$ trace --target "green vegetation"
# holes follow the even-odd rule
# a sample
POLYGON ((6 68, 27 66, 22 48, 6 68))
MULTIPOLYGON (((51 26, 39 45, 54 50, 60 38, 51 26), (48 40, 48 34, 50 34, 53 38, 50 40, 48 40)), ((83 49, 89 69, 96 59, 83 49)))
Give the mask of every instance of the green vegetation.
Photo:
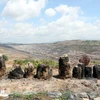
POLYGON ((20 97, 18 98, 22 97, 23 94, 22 94, 18 92, 14 92, 12 96, 15 98, 17 98, 20 97))
POLYGON ((100 45, 100 41, 94 40, 87 40, 83 42, 85 43, 83 44, 88 45, 100 45))
POLYGON ((15 92, 15 93, 13 93, 12 97, 10 97, 9 99, 13 100, 12 99, 16 99, 16 100, 18 99, 18 100, 33 100, 34 97, 33 97, 33 94, 27 94, 25 95, 19 92, 15 92), (13 98, 11 99, 11 98, 13 98))
POLYGON ((33 100, 33 98, 34 98, 32 94, 28 94, 24 95, 24 98, 27 100, 33 100))
POLYGON ((16 92, 12 94, 10 98, 9 96, 9 100, 43 100, 41 99, 46 100, 51 100, 53 99, 49 99, 51 98, 46 95, 46 92, 40 93, 33 94, 35 93, 32 94, 32 93, 23 94, 19 92, 16 92))
POLYGON ((49 59, 51 60, 47 59, 49 60, 45 59, 39 60, 30 59, 26 59, 24 60, 14 60, 14 63, 17 64, 22 64, 20 65, 24 66, 29 62, 33 63, 33 64, 35 68, 40 64, 45 64, 50 66, 51 67, 57 67, 58 66, 58 62, 54 60, 49 59))
POLYGON ((21 100, 36 100, 34 99, 39 100, 71 100, 71 94, 70 90, 67 90, 67 91, 63 93, 61 97, 57 97, 56 99, 56 97, 52 97, 52 98, 47 95, 47 91, 39 93, 34 93, 36 94, 32 93, 22 94, 23 93, 17 92, 13 93, 12 97, 9 98, 9 100, 18 100, 16 99, 21 100), (10 99, 11 98, 13 99, 10 99))
POLYGON ((8 61, 8 56, 7 55, 3 55, 4 60, 7 61, 8 61))
POLYGON ((91 62, 95 65, 98 64, 96 65, 100 64, 100 61, 93 61, 91 62))
POLYGON ((65 91, 67 92, 63 93, 59 100, 71 100, 70 95, 70 91, 65 91))

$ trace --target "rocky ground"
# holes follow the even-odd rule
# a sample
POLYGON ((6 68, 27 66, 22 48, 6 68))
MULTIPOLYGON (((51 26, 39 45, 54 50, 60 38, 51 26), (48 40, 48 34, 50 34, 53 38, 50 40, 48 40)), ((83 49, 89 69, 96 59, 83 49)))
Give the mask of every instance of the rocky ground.
MULTIPOLYGON (((22 92, 20 93, 29 92, 33 92, 31 91, 38 92, 53 92, 51 93, 56 92, 56 93, 58 92, 62 93, 68 90, 72 91, 70 92, 79 93, 93 93, 91 92, 99 93, 100 95, 100 80, 94 78, 88 79, 74 79, 76 78, 69 79, 65 79, 65 80, 57 78, 56 76, 58 75, 58 71, 57 69, 53 69, 53 77, 51 79, 47 80, 41 80, 33 78, 29 78, 17 79, 9 79, 8 80, 7 75, 2 77, 0 80, 0 90, 4 89, 7 94, 10 94, 16 92, 22 92)), ((99 100, 98 98, 97 100, 99 100)))
POLYGON ((46 92, 44 91, 50 92, 55 91, 55 92, 59 91, 62 92, 67 90, 68 89, 74 92, 90 92, 94 91, 96 92, 100 92, 100 80, 94 79, 81 79, 83 80, 75 79, 64 79, 66 80, 57 79, 53 77, 54 78, 49 79, 51 80, 46 80, 30 79, 21 79, 15 80, 11 79, 13 80, 7 79, 2 79, 0 82, 0 89, 5 89, 6 93, 11 93, 17 91, 23 92, 27 91, 42 92, 46 92))

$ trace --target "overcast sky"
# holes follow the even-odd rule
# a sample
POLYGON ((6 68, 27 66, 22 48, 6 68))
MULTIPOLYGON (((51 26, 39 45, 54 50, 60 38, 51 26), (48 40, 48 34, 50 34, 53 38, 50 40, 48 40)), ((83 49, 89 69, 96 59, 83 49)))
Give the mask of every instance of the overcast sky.
POLYGON ((60 41, 67 40, 74 40, 78 39, 83 40, 100 40, 100 0, 0 0, 0 42, 4 43, 8 42, 17 43, 43 43, 60 41))

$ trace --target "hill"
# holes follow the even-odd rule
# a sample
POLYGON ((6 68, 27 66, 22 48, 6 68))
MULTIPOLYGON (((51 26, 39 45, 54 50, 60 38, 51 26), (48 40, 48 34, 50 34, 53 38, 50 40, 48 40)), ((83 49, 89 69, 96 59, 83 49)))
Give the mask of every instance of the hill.
POLYGON ((54 59, 58 59, 59 57, 60 56, 66 53, 68 54, 71 59, 75 59, 77 60, 80 56, 84 54, 88 54, 91 58, 91 59, 95 60, 99 60, 100 56, 99 57, 100 53, 99 51, 100 49, 100 41, 90 41, 74 40, 66 40, 68 41, 64 41, 52 43, 44 43, 36 44, 38 43, 30 44, 0 44, 0 53, 6 54, 9 55, 10 58, 22 58, 22 59, 26 58, 30 58, 41 59, 45 58, 50 59, 48 58, 54 59))
MULTIPOLYGON (((100 58, 100 51, 99 53, 100 47, 100 41, 84 41, 76 40, 78 41, 73 40, 75 41, 65 41, 53 43, 32 44, 0 44, 0 53, 5 54, 6 54, 9 56, 9 60, 19 59, 34 58, 39 59, 46 58, 50 59, 49 58, 58 60, 59 56, 64 55, 62 54, 68 53, 69 56, 72 62, 77 61, 80 56, 84 54, 88 54, 91 58, 93 60, 99 60, 100 58)), ((40 80, 33 78, 32 79, 28 78, 24 79, 26 78, 15 80, 17 79, 13 80, 7 79, 7 74, 5 74, 5 76, 1 77, 0 87, 5 89, 7 94, 12 93, 13 93, 16 91, 23 93, 24 92, 30 93, 30 91, 36 92, 39 91, 39 93, 42 92, 44 93, 44 91, 53 92, 51 91, 58 92, 63 92, 67 90, 70 90, 76 93, 95 93, 93 94, 99 93, 100 95, 100 80, 94 78, 86 79, 80 79, 82 80, 72 78, 72 79, 69 78, 64 80, 54 77, 58 75, 58 68, 53 68, 53 77, 49 80, 40 80)), ((7 73, 12 69, 12 61, 9 65, 7 62, 7 73)))

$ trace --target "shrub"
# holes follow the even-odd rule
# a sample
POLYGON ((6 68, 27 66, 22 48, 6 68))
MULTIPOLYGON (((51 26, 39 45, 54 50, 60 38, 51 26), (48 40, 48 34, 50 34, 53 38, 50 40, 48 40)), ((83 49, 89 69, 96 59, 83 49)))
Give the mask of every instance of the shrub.
POLYGON ((33 63, 33 64, 35 68, 40 64, 45 64, 53 67, 57 67, 58 66, 58 62, 54 60, 49 59, 51 60, 47 59, 38 60, 30 59, 26 59, 24 60, 14 60, 14 64, 22 64, 20 65, 24 66, 29 62, 33 63))
POLYGON ((96 65, 100 64, 100 61, 92 61, 92 63, 96 65))
POLYGON ((41 64, 45 64, 53 67, 57 67, 58 66, 58 62, 54 60, 49 59, 51 60, 48 59, 44 59, 40 61, 43 63, 41 64))
POLYGON ((33 95, 31 94, 27 94, 23 97, 25 97, 25 99, 29 100, 33 100, 33 95))
POLYGON ((23 94, 18 92, 14 92, 12 96, 15 98, 20 97, 22 97, 23 94))
POLYGON ((8 56, 7 55, 3 55, 4 60, 7 61, 8 61, 8 56))

